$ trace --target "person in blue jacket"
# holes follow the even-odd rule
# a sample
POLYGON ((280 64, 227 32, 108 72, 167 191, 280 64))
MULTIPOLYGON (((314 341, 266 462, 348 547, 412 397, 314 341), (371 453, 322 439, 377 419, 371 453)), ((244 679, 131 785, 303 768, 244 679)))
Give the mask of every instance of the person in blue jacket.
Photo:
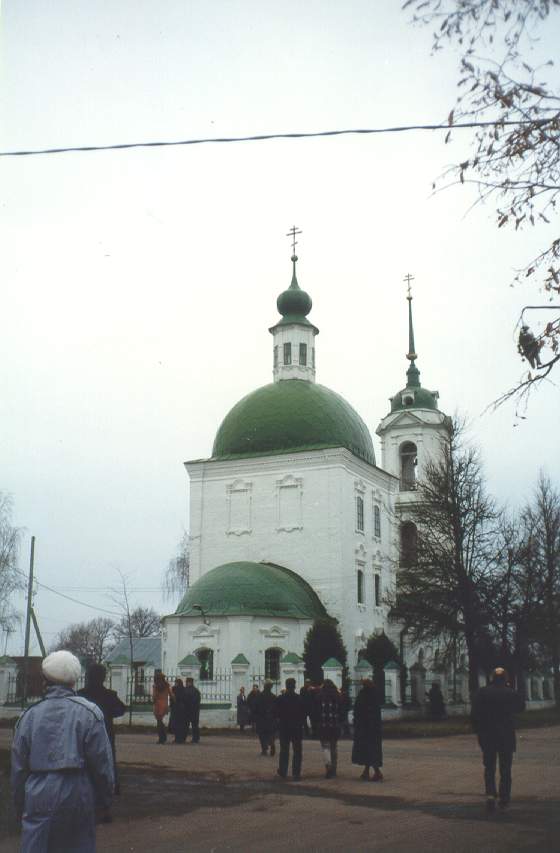
POLYGON ((59 651, 46 656, 41 667, 48 686, 44 698, 24 712, 17 724, 12 747, 11 780, 16 812, 22 822, 21 853, 95 853, 95 806, 108 809, 111 803, 114 783, 112 753, 102 711, 93 703, 75 694, 73 687, 82 671, 78 658, 66 651, 59 651))

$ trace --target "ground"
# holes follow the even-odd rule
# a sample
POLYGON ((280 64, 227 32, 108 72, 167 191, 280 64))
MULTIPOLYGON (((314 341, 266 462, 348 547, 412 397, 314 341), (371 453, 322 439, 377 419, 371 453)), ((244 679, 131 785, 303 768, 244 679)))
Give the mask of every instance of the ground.
MULTIPOLYGON (((276 778, 276 759, 260 756, 255 736, 241 733, 204 736, 199 745, 157 745, 153 734, 120 734, 117 745, 123 790, 114 807, 114 823, 98 827, 98 852, 151 851, 217 853, 224 851, 389 851, 393 853, 509 853, 513 851, 560 852, 560 726, 520 731, 513 773, 513 803, 506 814, 485 815, 480 756, 473 735, 386 740, 384 746, 384 781, 380 784, 359 781, 359 769, 350 764, 351 741, 340 742, 339 775, 335 780, 325 780, 319 743, 305 740, 303 778, 299 783, 276 778)), ((0 814, 0 853, 18 851, 17 830, 8 809, 3 780, 0 814)), ((11 736, 9 730, 0 730, 0 749, 8 747, 11 736)))

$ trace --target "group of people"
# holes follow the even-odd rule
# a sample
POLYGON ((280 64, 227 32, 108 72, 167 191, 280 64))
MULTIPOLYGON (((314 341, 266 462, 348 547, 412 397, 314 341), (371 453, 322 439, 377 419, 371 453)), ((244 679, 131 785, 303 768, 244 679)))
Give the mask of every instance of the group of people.
POLYGON ((200 742, 199 718, 200 714, 201 692, 195 687, 193 678, 186 678, 185 684, 179 676, 175 680, 172 688, 161 671, 156 671, 154 678, 153 695, 153 710, 157 725, 158 743, 163 744, 167 742, 167 733, 174 734, 174 744, 185 744, 190 729, 192 729, 191 743, 196 744, 200 742), (166 730, 165 719, 168 714, 170 719, 166 730))
MULTIPOLYGON (((278 775, 285 779, 288 774, 290 747, 292 751, 292 777, 296 782, 301 778, 303 734, 310 734, 319 739, 323 752, 326 778, 336 777, 338 758, 338 742, 342 734, 347 732, 349 703, 346 693, 339 690, 331 680, 326 679, 320 687, 314 687, 308 681, 298 694, 295 679, 290 678, 285 681, 285 689, 277 696, 272 692, 273 682, 266 681, 262 692, 255 685, 246 699, 242 688, 237 704, 238 722, 243 731, 244 726, 253 722, 261 745, 261 755, 276 755, 276 735, 280 744, 278 775)), ((362 780, 382 781, 382 743, 381 706, 373 680, 365 679, 356 700, 354 710, 354 728, 352 763, 363 766, 362 780)))
MULTIPOLYGON (((105 670, 101 665, 89 669, 85 688, 77 694, 73 688, 81 673, 80 661, 68 651, 58 651, 47 656, 41 664, 46 687, 43 699, 26 709, 17 723, 12 746, 11 781, 16 811, 22 825, 21 853, 54 853, 65 848, 86 853, 95 852, 95 815, 98 808, 108 821, 113 794, 119 790, 116 768, 113 720, 127 710, 114 692, 104 687, 105 670)), ((482 751, 487 809, 492 812, 496 806, 506 808, 511 798, 511 767, 515 747, 515 714, 524 708, 524 699, 509 685, 506 670, 497 667, 490 685, 477 690, 472 703, 472 721, 482 751), (500 778, 496 787, 497 764, 500 778)), ((262 692, 256 690, 253 702, 255 724, 263 755, 275 755, 275 734, 280 740, 278 775, 286 779, 292 750, 292 780, 301 780, 304 725, 310 714, 305 690, 297 694, 295 679, 288 678, 280 695, 272 694, 272 683, 266 683, 262 692)), ((373 681, 365 679, 355 702, 352 763, 364 767, 360 779, 381 782, 383 761, 380 701, 373 681)), ((160 672, 154 687, 154 705, 160 742, 164 742, 166 709, 171 709, 171 726, 179 743, 184 741, 189 724, 193 724, 193 739, 198 731, 199 694, 190 678, 184 686, 179 678, 172 689, 160 672), (196 708, 196 729, 193 720, 191 707, 196 708)), ((324 758, 327 779, 337 775, 338 745, 345 713, 344 696, 329 679, 313 692, 313 715, 324 758)))

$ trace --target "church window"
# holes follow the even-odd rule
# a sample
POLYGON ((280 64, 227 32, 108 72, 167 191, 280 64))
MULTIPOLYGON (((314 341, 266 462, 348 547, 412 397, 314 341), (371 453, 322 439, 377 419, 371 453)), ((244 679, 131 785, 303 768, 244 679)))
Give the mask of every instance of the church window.
POLYGON ((357 604, 364 604, 364 573, 362 569, 358 569, 357 574, 357 604))
POLYGON ((307 343, 299 343, 299 363, 302 367, 307 365, 307 343))
POLYGON ((274 346, 274 368, 277 368, 278 366, 278 345, 274 346))
POLYGON ((418 537, 416 525, 410 521, 404 521, 400 527, 400 565, 403 567, 411 567, 417 563, 418 537))
POLYGON ((364 504, 362 496, 356 496, 356 530, 363 532, 364 530, 364 504))
POLYGON ((417 451, 416 445, 412 442, 404 442, 400 448, 400 491, 406 491, 415 490, 417 486, 416 481, 417 451))
POLYGON ((265 678, 276 682, 280 680, 280 663, 282 652, 280 648, 272 647, 265 650, 265 678))
POLYGON ((283 361, 284 365, 291 365, 292 361, 291 348, 291 343, 284 343, 283 348, 283 361))
POLYGON ((378 573, 374 573, 374 586, 375 606, 381 606, 381 577, 378 573))
POLYGON ((377 538, 381 538, 381 527, 380 510, 378 505, 374 505, 374 536, 377 538))
POLYGON ((200 681, 209 681, 213 680, 213 658, 214 654, 212 649, 206 648, 199 648, 195 653, 200 665, 200 681))

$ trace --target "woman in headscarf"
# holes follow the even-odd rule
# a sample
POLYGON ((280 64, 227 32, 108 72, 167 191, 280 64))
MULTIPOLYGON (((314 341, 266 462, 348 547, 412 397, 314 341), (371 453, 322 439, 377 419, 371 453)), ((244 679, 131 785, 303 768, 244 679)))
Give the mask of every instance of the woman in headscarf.
POLYGON ((384 778, 380 769, 383 763, 382 750, 382 733, 381 708, 374 682, 370 679, 363 679, 362 688, 356 699, 354 707, 354 737, 352 753, 352 763, 365 766, 360 778, 366 781, 380 782, 384 778), (374 772, 370 778, 370 767, 374 772))
POLYGON ((167 734, 164 722, 164 717, 169 713, 169 702, 172 695, 169 684, 166 679, 161 670, 157 670, 154 675, 153 696, 153 711, 157 724, 158 742, 162 744, 166 743, 167 738, 167 734))

